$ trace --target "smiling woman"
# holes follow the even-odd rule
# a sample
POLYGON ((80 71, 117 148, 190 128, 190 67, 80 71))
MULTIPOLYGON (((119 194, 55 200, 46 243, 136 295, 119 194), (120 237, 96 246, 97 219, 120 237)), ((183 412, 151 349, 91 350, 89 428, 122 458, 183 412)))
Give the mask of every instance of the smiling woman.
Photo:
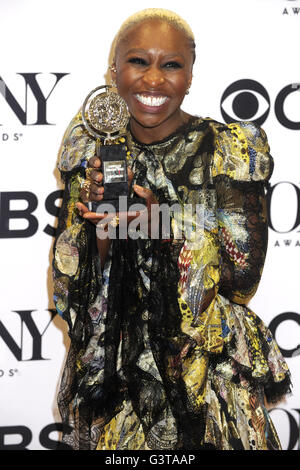
POLYGON ((191 86, 193 60, 194 56, 190 47, 190 39, 180 30, 167 22, 160 19, 152 19, 148 18, 125 28, 117 41, 112 76, 116 80, 118 91, 127 103, 131 117, 131 130, 137 139, 146 143, 160 140, 174 132, 179 126, 187 122, 190 116, 180 109, 183 100, 187 90, 191 86))
MULTIPOLYGON (((281 449, 265 403, 280 400, 290 390, 290 378, 287 366, 272 335, 258 316, 247 307, 259 284, 267 248, 267 222, 265 186, 272 173, 273 163, 264 131, 249 121, 225 125, 211 119, 192 116, 181 110, 181 104, 191 84, 195 49, 193 35, 188 25, 174 13, 163 10, 151 9, 137 14, 125 22, 118 35, 111 72, 119 93, 127 103, 130 117, 125 136, 119 142, 126 147, 130 198, 140 196, 146 199, 148 228, 144 233, 138 220, 135 236, 128 230, 127 239, 110 235, 97 239, 96 223, 103 222, 104 215, 89 211, 82 201, 103 201, 104 191, 100 157, 95 156, 96 140, 85 130, 81 113, 76 116, 67 130, 62 144, 59 167, 66 184, 54 249, 53 273, 56 309, 68 323, 71 345, 61 383, 58 400, 63 422, 70 427, 62 440, 74 449, 125 450, 168 450, 173 449, 258 450, 281 449), (152 217, 164 207, 170 207, 168 236, 164 235, 166 219, 152 217), (159 237, 152 237, 152 229, 158 223, 159 237)), ((137 215, 124 213, 126 222, 137 221, 137 215)), ((114 230, 122 216, 114 217, 114 230)))

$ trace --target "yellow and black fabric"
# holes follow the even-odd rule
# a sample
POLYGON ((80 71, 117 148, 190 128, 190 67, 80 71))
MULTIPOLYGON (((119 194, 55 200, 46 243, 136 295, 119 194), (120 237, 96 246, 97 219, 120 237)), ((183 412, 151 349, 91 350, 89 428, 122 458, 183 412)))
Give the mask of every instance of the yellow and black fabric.
POLYGON ((280 443, 265 405, 265 396, 269 402, 276 401, 290 391, 290 377, 288 368, 270 331, 247 304, 256 292, 263 269, 267 247, 267 218, 265 198, 265 187, 272 173, 273 163, 264 131, 249 121, 226 125, 207 118, 194 117, 174 134, 162 141, 146 145, 135 140, 128 129, 125 139, 128 150, 128 163, 134 174, 132 183, 151 188, 161 205, 172 207, 169 237, 152 239, 144 236, 113 240, 108 258, 101 272, 96 244, 95 226, 80 217, 75 206, 84 177, 87 160, 95 153, 95 141, 86 133, 79 113, 71 123, 65 135, 60 154, 59 167, 66 185, 54 250, 53 271, 56 309, 68 323, 71 345, 62 380, 58 399, 63 422, 71 427, 62 440, 74 449, 124 450, 159 449, 214 449, 221 450, 280 449, 280 443))

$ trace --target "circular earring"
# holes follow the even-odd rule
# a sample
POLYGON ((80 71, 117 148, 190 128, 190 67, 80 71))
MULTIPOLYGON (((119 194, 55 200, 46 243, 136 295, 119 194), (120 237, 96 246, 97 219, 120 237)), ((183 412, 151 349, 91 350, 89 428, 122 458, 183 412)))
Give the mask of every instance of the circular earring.
POLYGON ((116 72, 117 71, 115 66, 114 65, 110 65, 109 67, 110 71, 114 72, 115 74, 116 72))
POLYGON ((115 80, 111 80, 111 86, 115 88, 117 88, 117 85, 115 80))

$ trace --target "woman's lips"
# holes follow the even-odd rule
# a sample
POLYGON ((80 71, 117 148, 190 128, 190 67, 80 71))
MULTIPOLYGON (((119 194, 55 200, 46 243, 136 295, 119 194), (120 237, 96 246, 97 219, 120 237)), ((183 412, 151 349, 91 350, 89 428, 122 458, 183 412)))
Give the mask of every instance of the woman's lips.
POLYGON ((144 108, 148 110, 154 111, 158 111, 169 99, 168 97, 163 95, 159 95, 141 94, 138 93, 134 95, 136 99, 142 106, 144 108))

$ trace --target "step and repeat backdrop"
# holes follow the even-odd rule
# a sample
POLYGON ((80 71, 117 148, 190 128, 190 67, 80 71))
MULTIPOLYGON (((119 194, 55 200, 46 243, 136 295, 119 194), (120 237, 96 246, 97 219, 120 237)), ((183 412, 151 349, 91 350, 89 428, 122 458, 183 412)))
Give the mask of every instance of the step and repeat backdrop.
POLYGON ((190 113, 227 122, 234 120, 252 120, 260 124, 267 133, 275 165, 268 192, 268 202, 270 214, 268 254, 260 286, 250 305, 271 329, 289 365, 294 383, 292 395, 272 409, 271 415, 278 432, 284 449, 299 449, 300 405, 300 293, 299 282, 300 260, 300 71, 299 53, 300 33, 300 0, 162 0, 154 2, 144 0, 105 2, 98 0, 0 0, 0 33, 1 49, 0 72, 0 270, 0 449, 58 449, 62 426, 56 404, 56 396, 69 342, 65 324, 55 312, 52 296, 51 270, 53 238, 63 189, 56 166, 59 148, 65 129, 91 89, 104 84, 107 76, 112 41, 120 25, 130 14, 147 7, 162 7, 176 11, 186 19, 195 33, 197 57, 190 94, 186 97, 183 108, 190 113))

